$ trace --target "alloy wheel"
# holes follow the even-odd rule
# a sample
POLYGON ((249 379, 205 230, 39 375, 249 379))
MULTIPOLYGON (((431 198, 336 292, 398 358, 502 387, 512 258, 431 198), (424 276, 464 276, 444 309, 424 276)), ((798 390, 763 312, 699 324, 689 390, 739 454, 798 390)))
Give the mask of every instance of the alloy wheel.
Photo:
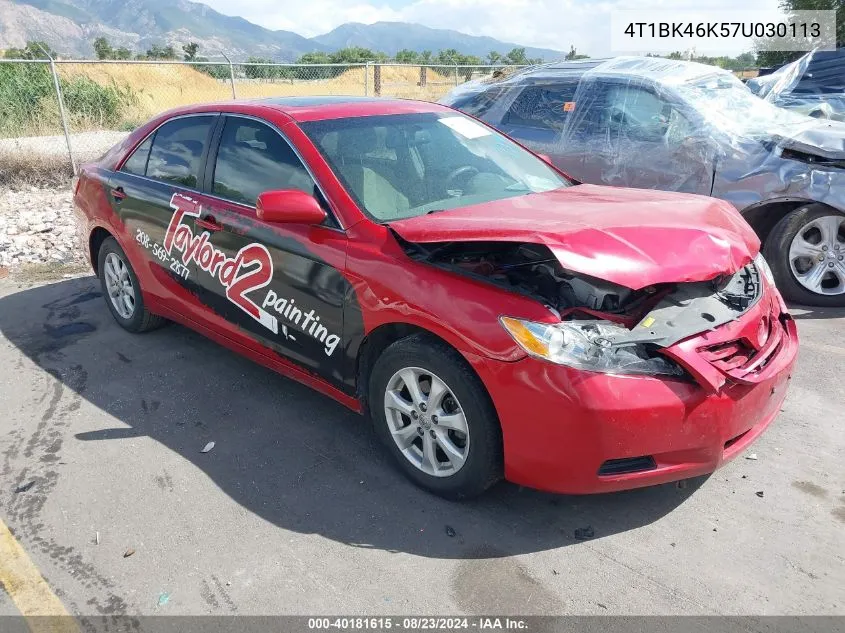
POLYGON ((845 293, 845 215, 829 215, 816 218, 803 226, 793 238, 789 251, 789 262, 791 271, 797 281, 805 288, 816 294, 829 295, 837 295, 845 293))
POLYGON ((124 319, 131 319, 135 311, 135 290, 130 276, 128 267, 122 259, 115 253, 111 252, 105 258, 104 272, 107 291, 111 302, 117 313, 124 319))
POLYGON ((430 371, 416 367, 407 367, 396 372, 388 382, 384 397, 384 407, 385 415, 392 438, 406 459, 423 472, 434 477, 448 477, 459 471, 465 464, 470 446, 469 429, 465 413, 450 387, 441 379, 430 371))

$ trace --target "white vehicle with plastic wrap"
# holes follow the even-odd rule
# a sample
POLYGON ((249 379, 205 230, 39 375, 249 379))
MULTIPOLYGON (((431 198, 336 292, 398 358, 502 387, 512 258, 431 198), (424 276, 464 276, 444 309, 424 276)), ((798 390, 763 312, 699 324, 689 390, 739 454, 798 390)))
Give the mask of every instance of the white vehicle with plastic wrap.
POLYGON ((781 292, 790 300, 810 305, 845 306, 845 123, 815 119, 780 108, 753 95, 732 73, 708 65, 657 58, 622 57, 613 59, 545 64, 491 79, 473 81, 456 88, 441 101, 486 121, 539 153, 547 155, 554 164, 579 181, 597 184, 660 189, 713 196, 730 201, 756 230, 781 292))

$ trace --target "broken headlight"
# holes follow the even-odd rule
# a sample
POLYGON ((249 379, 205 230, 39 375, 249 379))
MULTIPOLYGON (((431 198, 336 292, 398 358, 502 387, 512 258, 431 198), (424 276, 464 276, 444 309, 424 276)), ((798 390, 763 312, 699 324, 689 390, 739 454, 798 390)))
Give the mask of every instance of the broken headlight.
POLYGON ((762 253, 759 253, 754 259, 754 264, 761 275, 773 286, 775 285, 773 274, 769 266, 762 253))
POLYGON ((648 353, 647 346, 640 344, 627 345, 612 343, 631 333, 628 329, 610 321, 594 320, 566 321, 553 324, 540 323, 507 317, 500 317, 501 324, 524 350, 533 356, 576 369, 616 374, 662 375, 683 376, 683 370, 668 358, 648 353))

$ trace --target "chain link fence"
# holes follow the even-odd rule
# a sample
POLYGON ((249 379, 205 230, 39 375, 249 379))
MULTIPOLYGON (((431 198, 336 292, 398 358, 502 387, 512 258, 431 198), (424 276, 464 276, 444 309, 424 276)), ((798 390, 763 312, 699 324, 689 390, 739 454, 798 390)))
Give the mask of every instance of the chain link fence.
POLYGON ((70 175, 81 162, 96 158, 136 127, 153 116, 174 107, 204 102, 282 96, 351 95, 410 98, 436 101, 457 85, 468 80, 491 75, 503 66, 474 66, 412 65, 385 63, 297 65, 293 64, 165 61, 0 60, 0 186, 20 172, 70 175))

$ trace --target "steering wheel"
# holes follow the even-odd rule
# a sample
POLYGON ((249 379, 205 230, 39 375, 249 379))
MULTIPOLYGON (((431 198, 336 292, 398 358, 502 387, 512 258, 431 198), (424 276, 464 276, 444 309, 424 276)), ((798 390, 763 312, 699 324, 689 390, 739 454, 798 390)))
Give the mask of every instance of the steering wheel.
POLYGON ((450 172, 444 182, 444 187, 447 191, 453 188, 454 181, 458 178, 462 176, 468 179, 480 173, 478 169, 470 165, 466 165, 457 168, 450 172))

